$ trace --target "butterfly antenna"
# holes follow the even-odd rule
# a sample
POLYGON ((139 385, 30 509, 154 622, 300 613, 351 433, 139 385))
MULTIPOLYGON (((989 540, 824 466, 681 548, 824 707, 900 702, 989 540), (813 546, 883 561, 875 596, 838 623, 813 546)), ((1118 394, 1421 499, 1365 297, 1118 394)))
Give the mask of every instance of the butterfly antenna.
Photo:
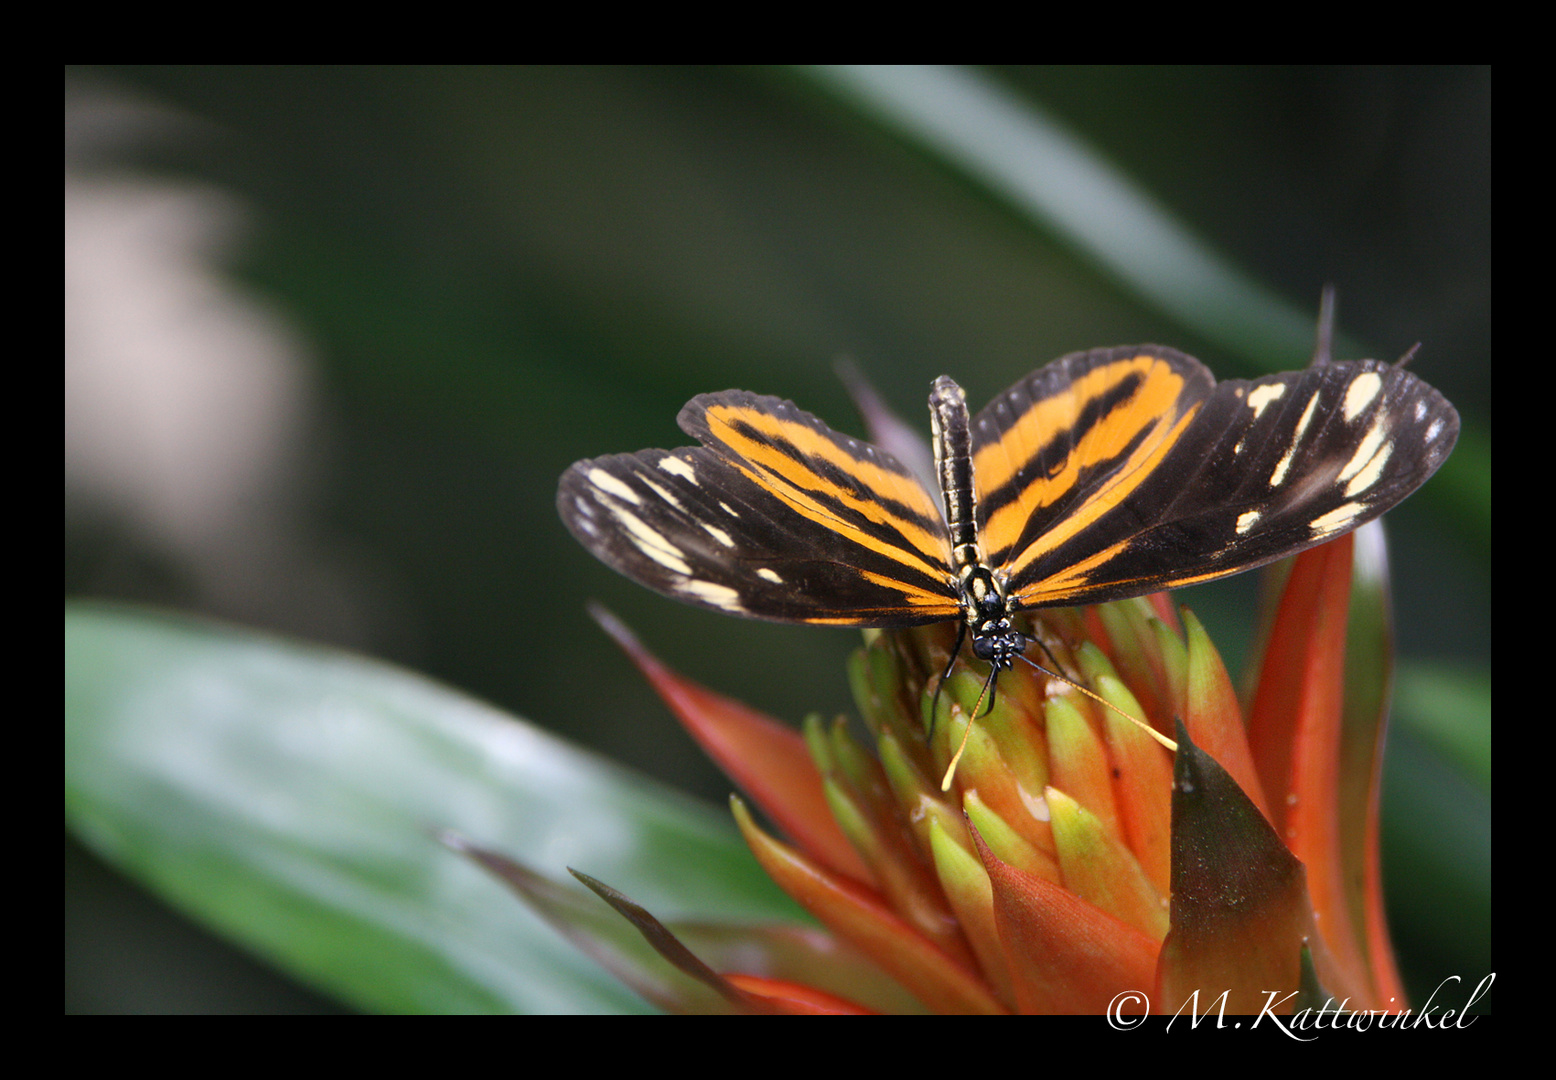
POLYGON ((984 700, 987 695, 990 699, 990 709, 992 713, 993 701, 990 691, 996 681, 999 668, 991 665, 990 676, 984 685, 976 702, 971 716, 968 720, 959 746, 950 763, 942 781, 941 788, 942 792, 949 791, 956 768, 965 750, 974 722, 978 717, 984 700))
POLYGON ((1177 752, 1177 743, 1158 732, 1146 722, 1124 711, 1075 681, 1060 673, 1043 667, 1022 654, 1017 653, 1019 658, 1044 674, 1058 679, 1127 720, 1171 752, 1177 752))

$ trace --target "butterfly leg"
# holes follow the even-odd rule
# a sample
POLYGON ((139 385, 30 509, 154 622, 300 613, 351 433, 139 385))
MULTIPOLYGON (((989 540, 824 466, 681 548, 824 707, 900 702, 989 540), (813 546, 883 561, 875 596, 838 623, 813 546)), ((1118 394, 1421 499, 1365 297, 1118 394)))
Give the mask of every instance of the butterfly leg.
POLYGON ((959 625, 958 635, 946 668, 937 684, 932 701, 931 713, 926 740, 932 739, 938 714, 938 702, 944 683, 951 675, 967 633, 967 624, 964 619, 959 625))

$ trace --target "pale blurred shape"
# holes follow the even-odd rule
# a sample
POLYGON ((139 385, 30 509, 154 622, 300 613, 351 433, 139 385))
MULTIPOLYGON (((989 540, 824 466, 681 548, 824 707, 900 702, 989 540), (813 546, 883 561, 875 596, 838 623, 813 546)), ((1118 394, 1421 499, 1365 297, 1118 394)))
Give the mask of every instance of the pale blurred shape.
POLYGON ((232 290, 213 270, 238 220, 234 206, 214 193, 169 188, 139 181, 72 179, 67 173, 65 195, 65 454, 67 499, 89 501, 156 544, 200 562, 277 510, 307 395, 298 342, 280 320, 232 290))
POLYGON ((237 285, 226 271, 230 253, 242 239, 244 210, 234 198, 212 189, 144 176, 119 165, 123 150, 151 139, 184 139, 196 125, 166 110, 97 89, 73 94, 67 87, 65 206, 65 477, 67 517, 93 523, 171 561, 195 594, 179 600, 236 619, 347 644, 369 644, 383 615, 370 574, 310 536, 300 495, 317 472, 311 354, 303 337, 280 314, 237 285))

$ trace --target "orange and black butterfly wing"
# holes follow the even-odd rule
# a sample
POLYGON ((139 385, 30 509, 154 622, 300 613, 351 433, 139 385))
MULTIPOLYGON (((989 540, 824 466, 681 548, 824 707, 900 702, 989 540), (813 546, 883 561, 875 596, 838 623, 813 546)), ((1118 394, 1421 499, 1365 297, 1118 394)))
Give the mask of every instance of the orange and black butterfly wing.
POLYGON ((1401 368, 1372 361, 1332 363, 1258 379, 1217 382, 1200 363, 1169 348, 1144 346, 1074 354, 1032 374, 974 418, 973 442, 981 536, 989 562, 1005 575, 1008 596, 1021 608, 1095 602, 1203 581, 1257 567, 1333 538, 1380 515, 1420 486, 1446 458, 1457 436, 1458 414, 1434 389, 1401 368))
POLYGON ((694 397, 679 414, 680 426, 704 445, 670 451, 651 450, 579 461, 562 476, 558 496, 559 513, 576 538, 602 561, 640 583, 675 599, 729 613, 769 620, 857 626, 903 626, 955 618, 960 610, 950 576, 945 526, 935 501, 911 473, 886 453, 836 432, 787 401, 736 391, 694 397))

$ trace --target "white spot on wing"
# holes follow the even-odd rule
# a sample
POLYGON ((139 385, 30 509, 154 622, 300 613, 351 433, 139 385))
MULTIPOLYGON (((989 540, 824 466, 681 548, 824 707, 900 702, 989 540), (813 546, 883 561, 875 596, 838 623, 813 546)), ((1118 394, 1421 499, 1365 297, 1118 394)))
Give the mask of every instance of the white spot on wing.
POLYGON ((1318 395, 1316 391, 1307 404, 1285 452, 1273 470, 1269 482, 1271 487, 1279 487, 1284 481, 1296 451, 1300 445, 1318 404, 1318 395))
POLYGON ((603 469, 597 467, 590 469, 587 475, 591 483, 598 489, 606 493, 629 502, 635 505, 641 505, 641 499, 631 488, 603 469))
POLYGON ((677 574, 690 576, 691 570, 683 553, 658 532, 624 508, 610 505, 609 509, 626 530, 633 544, 649 558, 677 574))
POLYGON ((1347 389, 1344 402, 1343 411, 1345 421, 1350 422, 1377 397, 1382 387, 1381 377, 1376 372, 1364 372, 1352 380, 1347 389))
POLYGON ((1253 411, 1256 420, 1268 405, 1280 399, 1286 391, 1286 383, 1270 383, 1256 388, 1248 394, 1246 403, 1253 411))
POLYGON ((640 475, 639 479, 667 503, 683 513, 686 511, 681 503, 673 493, 645 475, 640 475))
POLYGON ((759 568, 756 572, 758 576, 776 584, 783 584, 783 579, 779 574, 768 568, 759 568))
POLYGON ((1263 515, 1261 511, 1253 510, 1239 515, 1235 528, 1238 535, 1244 535, 1257 524, 1263 515))
POLYGON ((674 584, 677 590, 702 601, 729 611, 738 613, 744 611, 739 601, 739 594, 735 589, 702 580, 690 579, 674 584))
POLYGON ((733 540, 729 533, 724 530, 706 522, 699 522, 704 530, 708 532, 714 539, 727 548, 733 548, 735 545, 733 540))
POLYGON ((1386 425, 1384 416, 1379 416, 1351 459, 1337 477, 1338 482, 1347 483, 1346 497, 1354 497, 1376 483, 1392 453, 1393 445, 1386 437, 1386 425))
POLYGON ((1350 527, 1355 518, 1365 511, 1367 505, 1357 502, 1349 502, 1312 521, 1309 526, 1314 539, 1321 538, 1341 532, 1350 527))
POLYGON ((691 464, 681 459, 668 454, 657 463, 659 468, 673 475, 679 476, 693 484, 699 483, 691 464))

